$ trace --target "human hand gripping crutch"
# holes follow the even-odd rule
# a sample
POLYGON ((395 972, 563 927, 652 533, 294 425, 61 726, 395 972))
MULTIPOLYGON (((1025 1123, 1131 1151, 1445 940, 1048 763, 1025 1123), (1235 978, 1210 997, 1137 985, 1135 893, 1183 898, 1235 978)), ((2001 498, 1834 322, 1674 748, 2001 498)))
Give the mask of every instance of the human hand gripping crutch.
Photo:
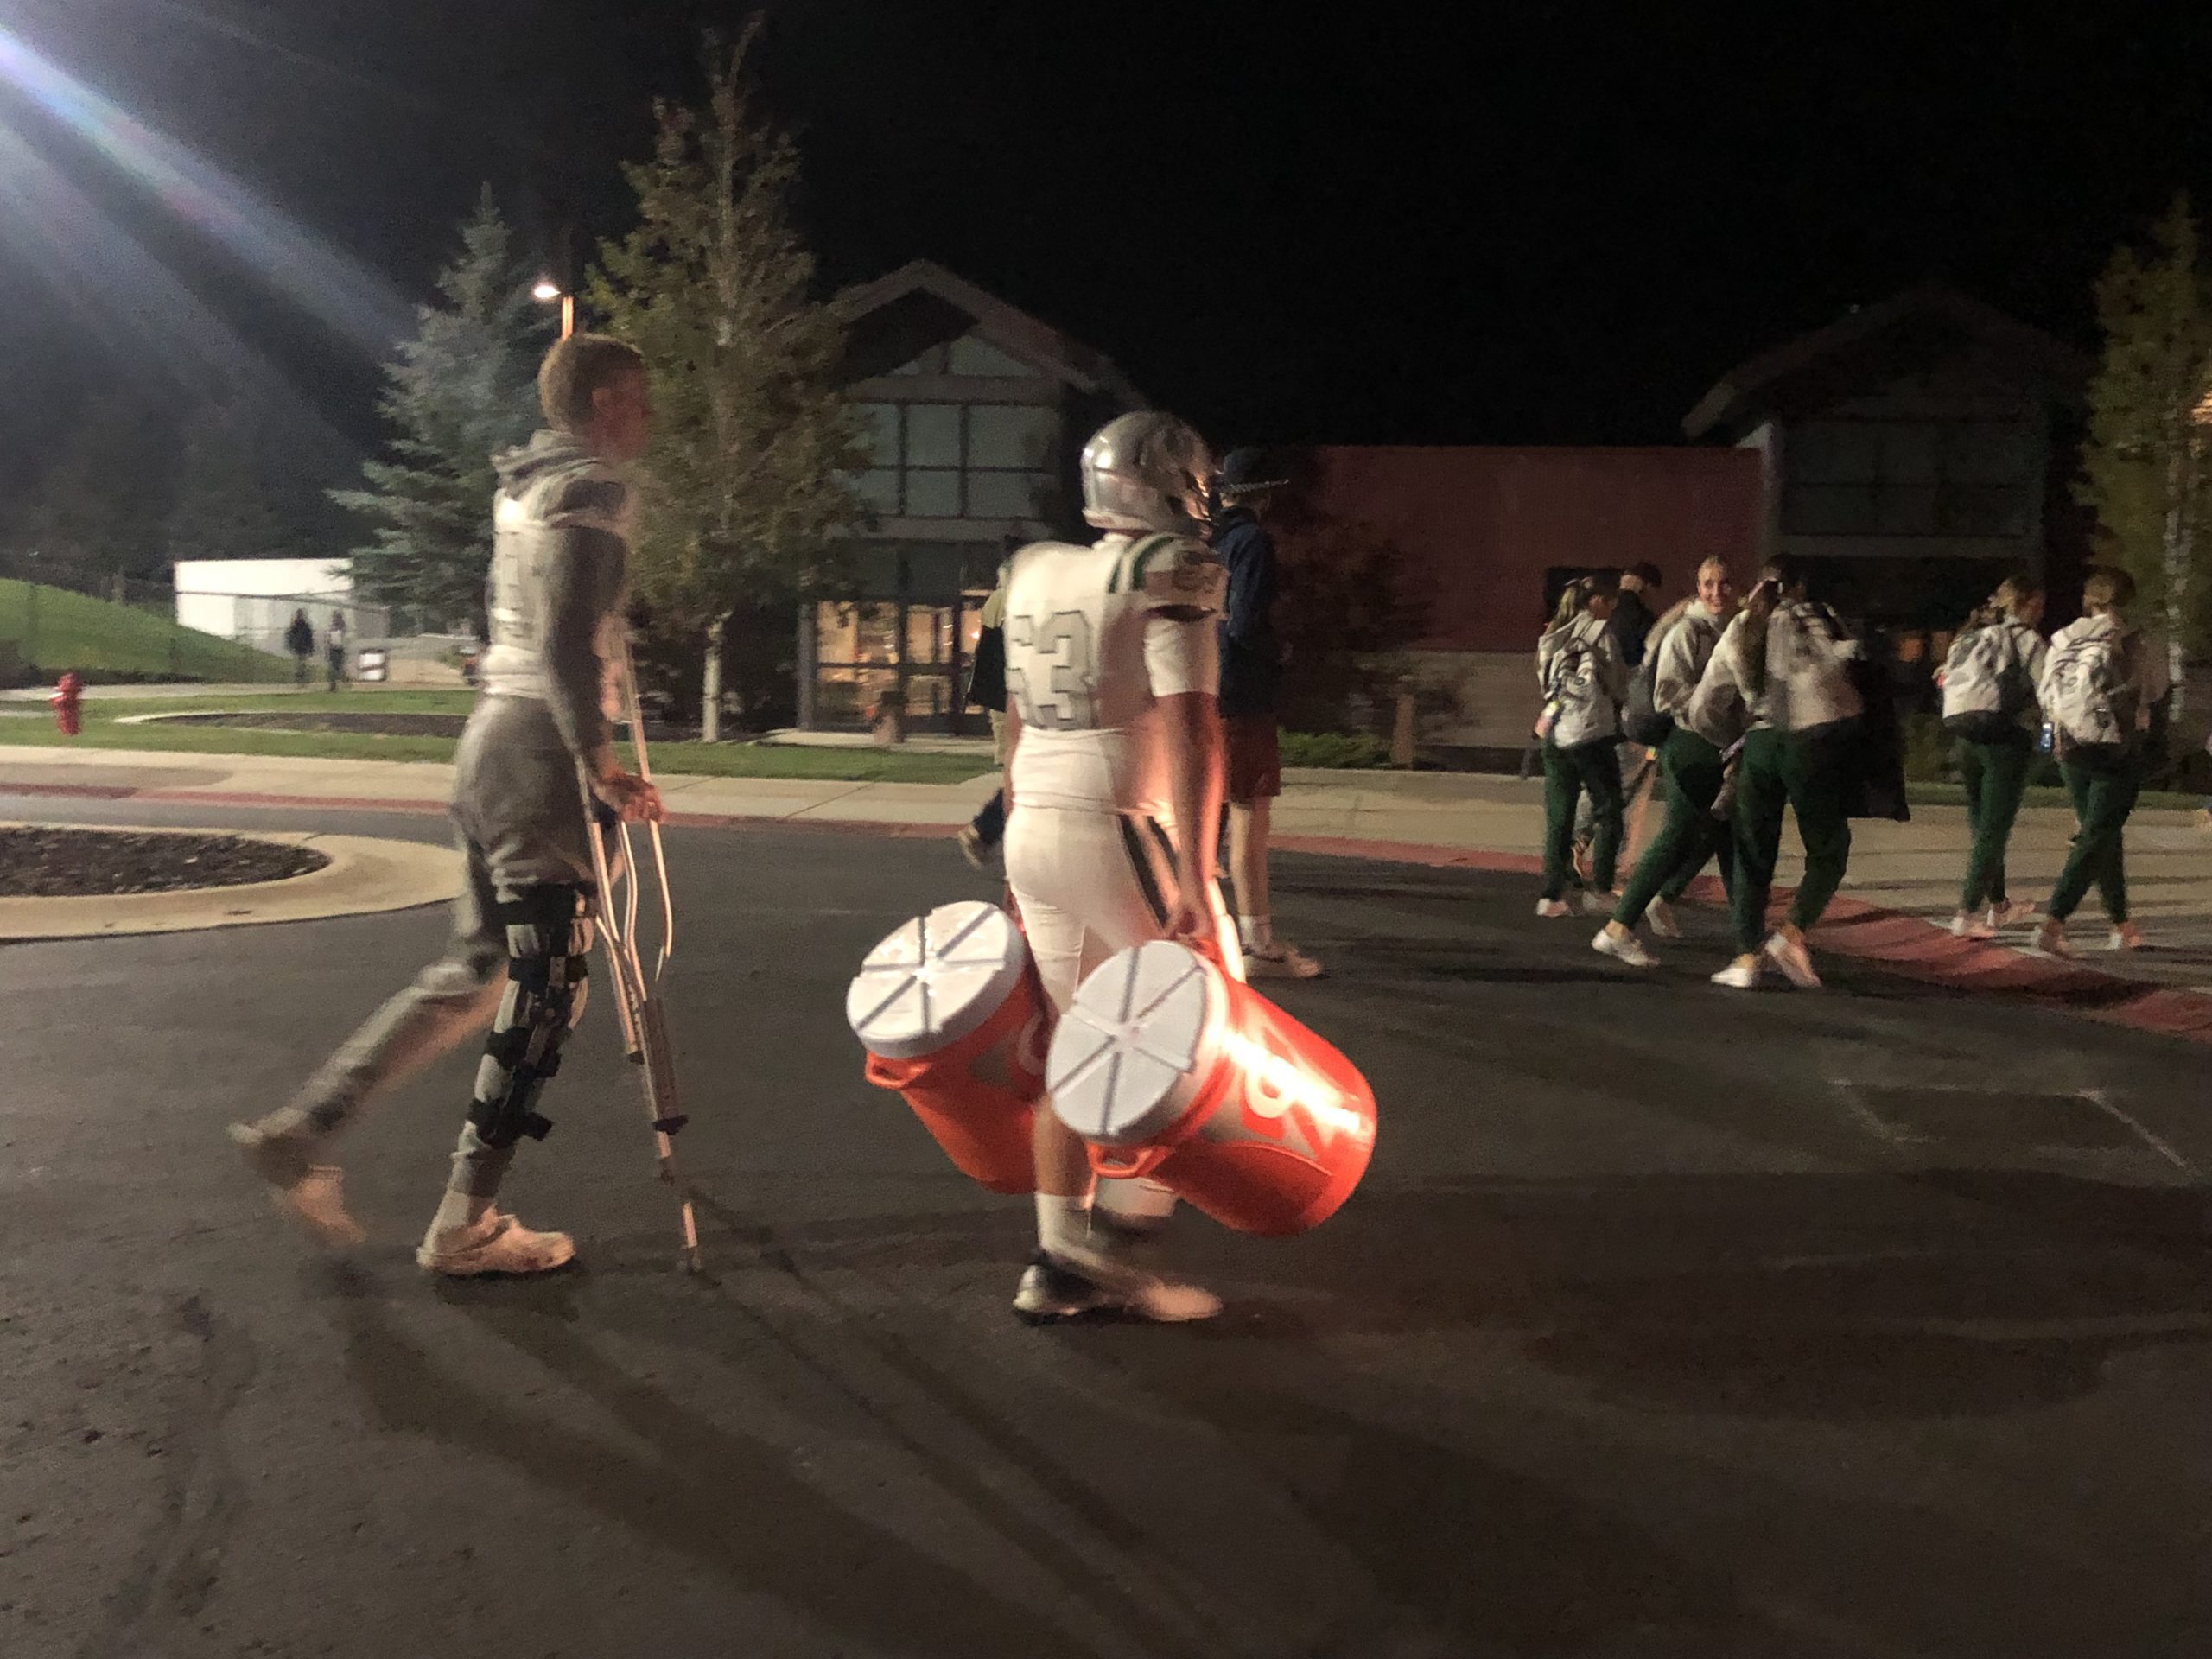
MULTIPOLYGON (((652 973, 647 976, 639 945, 639 879, 627 812, 617 817, 619 868, 611 871, 591 781, 579 772, 595 880, 597 924, 606 950, 625 1047, 631 1061, 640 1067, 645 1102, 653 1132, 660 1178, 677 1196, 683 1250, 680 1264, 693 1273, 702 1268, 693 1196, 680 1173, 672 1138, 689 1122, 679 1105, 661 984, 674 950, 673 908, 658 817, 644 819, 659 897, 660 933, 652 973)), ((639 779, 650 785, 652 776, 634 669, 626 636, 619 645, 620 717, 628 724, 639 779)))

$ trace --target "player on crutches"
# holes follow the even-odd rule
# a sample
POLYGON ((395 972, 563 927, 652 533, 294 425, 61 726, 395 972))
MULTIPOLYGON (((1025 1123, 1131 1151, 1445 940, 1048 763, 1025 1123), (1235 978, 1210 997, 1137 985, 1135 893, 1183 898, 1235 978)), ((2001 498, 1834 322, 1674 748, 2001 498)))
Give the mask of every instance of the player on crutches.
MULTIPOLYGON (((447 1188, 416 1255, 424 1270, 448 1276, 541 1273, 563 1265, 575 1254, 569 1234, 527 1228, 497 1201, 518 1141, 543 1136, 551 1126, 538 1103, 582 1007, 595 922, 616 917, 596 815, 623 823, 657 822, 663 808, 652 783, 620 767, 601 693, 609 662, 628 670, 622 642, 632 494, 619 469, 645 454, 652 413, 644 364, 632 346, 602 336, 564 338, 547 356, 538 382, 549 428, 501 457, 487 600, 489 639, 481 666, 482 695, 457 747, 453 817, 465 870, 447 949, 354 1033, 284 1109, 231 1131, 251 1167, 273 1188, 279 1204, 327 1243, 360 1239, 324 1147, 370 1099, 490 1026, 447 1188), (594 810, 578 812, 579 775, 594 810)), ((616 962, 617 1005, 637 1033, 664 1157, 675 1113, 658 1001, 633 951, 636 896, 632 885, 616 962)))

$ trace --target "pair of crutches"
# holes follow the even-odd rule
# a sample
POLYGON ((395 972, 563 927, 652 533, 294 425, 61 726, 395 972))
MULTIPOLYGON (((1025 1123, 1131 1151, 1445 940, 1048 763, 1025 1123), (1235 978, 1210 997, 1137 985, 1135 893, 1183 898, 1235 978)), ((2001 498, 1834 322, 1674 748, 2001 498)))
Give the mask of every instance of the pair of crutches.
MULTIPOLYGON (((651 821, 645 826, 659 899, 660 931, 652 971, 647 975, 639 944, 640 878, 629 822, 617 817, 618 868, 611 869, 589 780, 582 779, 582 800, 595 880, 595 921, 607 958, 626 1051, 631 1062, 639 1066, 654 1140, 660 1179, 677 1196, 683 1247, 680 1265, 694 1273, 702 1267, 693 1197, 679 1172, 672 1139, 688 1121, 679 1103, 661 984, 674 951, 674 914, 660 825, 651 821)), ((626 633, 619 643, 620 714, 628 727, 639 777, 652 781, 642 709, 626 633)))

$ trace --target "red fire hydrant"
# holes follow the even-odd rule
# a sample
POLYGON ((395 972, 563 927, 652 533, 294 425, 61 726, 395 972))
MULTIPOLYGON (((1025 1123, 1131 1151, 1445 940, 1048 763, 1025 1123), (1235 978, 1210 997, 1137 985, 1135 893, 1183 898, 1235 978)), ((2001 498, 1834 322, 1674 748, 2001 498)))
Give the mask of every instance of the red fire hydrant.
POLYGON ((73 737, 79 734, 81 727, 81 702, 82 683, 79 675, 73 671, 64 672, 48 700, 54 708, 59 728, 63 735, 73 737))

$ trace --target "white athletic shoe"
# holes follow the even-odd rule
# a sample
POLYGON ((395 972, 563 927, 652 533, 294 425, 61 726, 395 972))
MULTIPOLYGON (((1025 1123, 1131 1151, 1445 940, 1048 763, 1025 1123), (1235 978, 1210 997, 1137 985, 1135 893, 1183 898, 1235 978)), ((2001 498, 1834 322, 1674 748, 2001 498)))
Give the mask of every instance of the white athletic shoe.
POLYGON ((1592 940, 1592 950, 1633 968, 1646 969, 1658 966, 1658 962, 1631 933, 1617 935, 1609 927, 1600 930, 1592 940))
POLYGON ((1993 926, 1999 928, 2024 925, 2033 920, 2039 908, 2033 900, 2020 899, 1990 905, 1987 918, 1993 926))
POLYGON ((1080 1256, 1058 1257, 1039 1251, 1023 1274, 1012 1305, 1017 1318, 1036 1325, 1097 1313, 1118 1314, 1157 1324, 1190 1322, 1213 1318, 1222 1310, 1218 1298, 1201 1287, 1086 1252, 1080 1256))
POLYGON ((268 1131, 253 1125, 232 1124, 226 1133, 240 1149, 249 1167, 271 1187, 273 1201, 326 1246, 356 1246, 365 1241, 365 1232, 346 1211, 342 1194, 342 1173, 338 1166, 314 1161, 314 1138, 298 1131, 268 1131))
POLYGON ((1586 888, 1580 897, 1580 907, 1584 916, 1610 918, 1618 907, 1620 895, 1617 892, 1610 893, 1592 888, 1586 888))
POLYGON ((1814 969, 1808 952, 1803 944, 1778 933, 1770 937, 1764 948, 1765 957, 1776 965, 1793 985, 1802 991, 1821 989, 1821 982, 1814 969))
POLYGON ((1540 918, 1554 919, 1568 917, 1572 912, 1564 899, 1539 899, 1535 909, 1535 913, 1540 918))
POLYGON ((1994 918, 1994 908, 1987 916, 1979 916, 1963 910, 1955 912, 1949 925, 1949 931, 1954 938, 1970 940, 1986 940, 1996 937, 1998 927, 1994 918))
POLYGON ((1756 960, 1748 963, 1732 962, 1710 976, 1711 982, 1722 988, 1745 990, 1755 989, 1761 976, 1758 964, 1756 960))
POLYGON ((2063 922, 2048 917, 2037 930, 2030 948, 2032 953, 2058 958, 2069 958, 2073 954, 2066 938, 2063 922))
POLYGON ((958 832, 957 839, 959 849, 968 862, 977 870, 988 870, 989 861, 988 852, 979 832, 971 825, 963 826, 958 832))
POLYGON ((1662 899, 1654 899, 1646 908, 1645 920, 1651 932, 1656 938, 1671 940, 1682 938, 1681 931, 1669 903, 1662 899))
POLYGON ((1309 980, 1320 976, 1324 970, 1319 962, 1278 939, 1268 950, 1247 950, 1244 953, 1246 979, 1274 978, 1309 980))
POLYGON ((2145 948, 2145 941, 2139 927, 2136 923, 2130 921, 2115 925, 2107 942, 2107 950, 2117 951, 2134 951, 2145 948))
POLYGON ((416 1251, 418 1266, 427 1272, 458 1278, 493 1274, 524 1275, 548 1272, 569 1263, 575 1253, 572 1238, 564 1233, 532 1231, 510 1216, 493 1210, 475 1225, 434 1231, 416 1251))

